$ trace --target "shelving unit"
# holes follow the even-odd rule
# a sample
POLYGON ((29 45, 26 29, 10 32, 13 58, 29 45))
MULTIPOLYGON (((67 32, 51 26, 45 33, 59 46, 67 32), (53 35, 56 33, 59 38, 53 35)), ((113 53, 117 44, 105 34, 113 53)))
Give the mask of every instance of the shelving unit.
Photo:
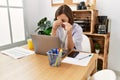
POLYGON ((109 45, 109 41, 110 33, 106 34, 95 34, 97 33, 89 34, 85 33, 87 36, 91 38, 93 43, 92 46, 92 53, 96 53, 95 52, 94 44, 97 43, 101 44, 100 45, 100 50, 99 57, 97 58, 100 59, 99 61, 98 59, 98 69, 98 70, 102 69, 106 69, 107 68, 108 60, 108 53, 109 45), (100 64, 99 65, 101 59, 102 62, 102 64, 100 64))
POLYGON ((97 22, 98 11, 96 10, 76 10, 78 11, 73 11, 74 21, 80 25, 83 29, 84 34, 88 36, 91 40, 92 41, 91 48, 91 52, 94 53, 95 53, 95 49, 94 47, 95 43, 99 43, 100 45, 100 51, 98 59, 97 66, 98 70, 105 69, 107 68, 108 60, 108 56, 109 42, 110 33, 104 34, 97 34, 95 30, 96 30, 95 27, 95 26, 97 22))
POLYGON ((73 11, 74 21, 80 25, 82 26, 80 27, 82 27, 84 32, 88 33, 92 33, 90 34, 94 33, 95 28, 94 27, 96 22, 96 18, 98 14, 98 11, 96 10, 75 10, 77 11, 73 11))

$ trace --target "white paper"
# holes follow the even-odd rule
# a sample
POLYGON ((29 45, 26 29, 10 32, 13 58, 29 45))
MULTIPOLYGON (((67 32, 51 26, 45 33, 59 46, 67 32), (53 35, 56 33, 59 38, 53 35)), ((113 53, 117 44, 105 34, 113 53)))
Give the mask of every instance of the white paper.
POLYGON ((53 4, 55 4, 64 3, 64 0, 53 0, 53 4))
POLYGON ((25 49, 21 47, 17 47, 13 48, 1 51, 1 53, 2 53, 11 57, 12 57, 16 59, 24 57, 28 55, 34 54, 34 51, 33 51, 26 49, 25 49))
POLYGON ((85 53, 81 52, 83 53, 80 52, 75 58, 69 57, 64 58, 62 61, 62 62, 71 64, 83 66, 87 66, 91 59, 93 55, 94 54, 89 53, 91 54, 85 53), (90 55, 92 56, 89 56, 90 55))

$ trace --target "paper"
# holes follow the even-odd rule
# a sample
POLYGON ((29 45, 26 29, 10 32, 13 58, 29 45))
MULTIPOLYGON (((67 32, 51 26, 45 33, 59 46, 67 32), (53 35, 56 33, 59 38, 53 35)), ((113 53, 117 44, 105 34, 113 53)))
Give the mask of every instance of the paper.
POLYGON ((13 48, 1 51, 1 53, 2 53, 11 57, 12 57, 16 59, 24 57, 28 55, 34 54, 34 51, 33 51, 26 49, 25 49, 21 47, 17 47, 13 48))
POLYGON ((87 66, 91 59, 93 55, 94 54, 89 53, 91 54, 85 53, 81 52, 83 53, 80 52, 75 58, 69 57, 64 58, 62 61, 62 62, 71 64, 83 66, 87 66))

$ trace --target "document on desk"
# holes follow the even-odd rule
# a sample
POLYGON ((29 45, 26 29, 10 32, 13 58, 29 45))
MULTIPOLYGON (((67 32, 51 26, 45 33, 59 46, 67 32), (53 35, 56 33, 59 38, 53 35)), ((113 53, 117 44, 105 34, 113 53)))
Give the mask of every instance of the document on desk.
POLYGON ((13 48, 1 51, 1 53, 7 55, 16 59, 18 59, 24 57, 28 55, 34 54, 34 51, 29 50, 21 47, 15 47, 13 48))
POLYGON ((94 54, 88 53, 90 54, 81 52, 74 58, 70 57, 65 57, 62 61, 63 63, 67 63, 77 65, 83 66, 87 66, 91 59, 93 55, 94 54))

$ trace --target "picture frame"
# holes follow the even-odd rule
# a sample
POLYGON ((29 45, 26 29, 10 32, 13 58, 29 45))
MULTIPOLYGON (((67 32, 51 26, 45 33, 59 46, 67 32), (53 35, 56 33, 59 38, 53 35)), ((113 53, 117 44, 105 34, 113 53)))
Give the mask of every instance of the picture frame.
POLYGON ((51 0, 51 5, 54 6, 64 4, 64 0, 51 0))
POLYGON ((93 9, 96 5, 96 0, 55 0, 51 0, 51 5, 53 6, 57 6, 62 4, 73 5, 79 4, 81 1, 83 1, 87 4, 92 4, 93 9))
POLYGON ((73 3, 73 0, 51 0, 51 6, 58 6, 63 4, 72 5, 76 5, 76 3, 73 3))

